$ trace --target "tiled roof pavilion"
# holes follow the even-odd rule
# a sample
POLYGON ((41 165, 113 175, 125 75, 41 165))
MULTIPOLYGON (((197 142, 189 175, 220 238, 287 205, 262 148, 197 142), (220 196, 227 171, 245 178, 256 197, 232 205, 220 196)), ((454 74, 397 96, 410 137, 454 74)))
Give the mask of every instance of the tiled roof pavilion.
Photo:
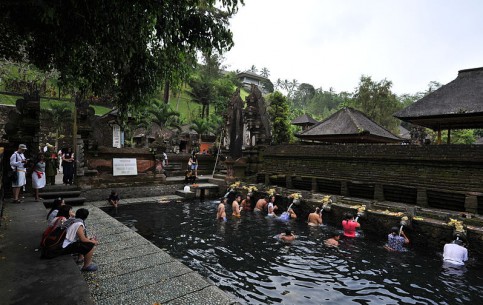
POLYGON ((311 128, 299 134, 295 135, 302 140, 339 143, 395 143, 403 141, 384 128, 373 121, 361 112, 352 108, 343 108, 329 117, 325 120, 315 125, 311 128))

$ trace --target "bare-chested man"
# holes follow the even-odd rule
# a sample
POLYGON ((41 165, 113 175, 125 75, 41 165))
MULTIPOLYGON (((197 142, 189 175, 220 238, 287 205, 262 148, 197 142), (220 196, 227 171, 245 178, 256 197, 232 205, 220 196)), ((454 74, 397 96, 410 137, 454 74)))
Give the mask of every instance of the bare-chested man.
POLYGON ((319 208, 317 207, 315 211, 315 212, 309 214, 308 219, 308 224, 312 226, 318 226, 322 224, 322 213, 321 213, 319 208))
POLYGON ((226 218, 225 205, 227 201, 227 197, 223 198, 218 206, 217 211, 217 217, 216 215, 217 220, 224 221, 228 220, 226 218))
POLYGON ((232 216, 238 217, 242 217, 241 216, 240 212, 241 210, 239 203, 241 202, 241 195, 237 195, 235 199, 232 204, 232 216))
POLYGON ((262 198, 258 200, 254 209, 254 212, 262 212, 265 208, 268 203, 266 199, 267 198, 262 198))

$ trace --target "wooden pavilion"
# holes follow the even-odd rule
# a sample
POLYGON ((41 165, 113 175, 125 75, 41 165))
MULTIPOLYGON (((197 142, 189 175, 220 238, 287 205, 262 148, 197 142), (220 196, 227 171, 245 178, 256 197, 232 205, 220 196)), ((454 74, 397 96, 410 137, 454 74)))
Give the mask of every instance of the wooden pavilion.
POLYGON ((394 135, 383 127, 376 123, 360 111, 348 107, 340 110, 329 117, 325 120, 315 125, 311 128, 295 136, 299 138, 303 141, 312 141, 338 143, 397 143, 403 140, 394 135))
POLYGON ((306 114, 302 114, 304 115, 298 117, 291 121, 292 126, 293 125, 300 126, 302 127, 302 131, 304 131, 311 127, 312 126, 318 123, 318 121, 317 121, 310 116, 306 114))
POLYGON ((448 143, 450 143, 450 129, 462 129, 483 128, 483 67, 471 69, 460 70, 456 79, 431 93, 409 106, 395 114, 395 117, 413 124, 426 127, 438 132, 438 143, 441 144, 441 130, 448 130, 448 143))

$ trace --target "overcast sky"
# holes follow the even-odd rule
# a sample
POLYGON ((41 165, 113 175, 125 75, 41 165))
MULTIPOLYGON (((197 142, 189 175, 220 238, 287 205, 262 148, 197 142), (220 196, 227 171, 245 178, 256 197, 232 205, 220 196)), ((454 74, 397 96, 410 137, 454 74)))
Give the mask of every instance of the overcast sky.
POLYGON ((353 91, 357 86, 361 75, 368 75, 378 81, 385 78, 393 82, 393 91, 398 94, 424 91, 431 80, 445 84, 456 78, 458 70, 483 66, 483 0, 305 0, 245 0, 245 4, 231 21, 231 28, 234 34, 235 46, 225 56, 225 64, 231 70, 248 70, 253 64, 259 69, 266 66, 270 71, 270 79, 274 82, 279 78, 308 83, 327 90, 331 87, 336 91, 353 91))

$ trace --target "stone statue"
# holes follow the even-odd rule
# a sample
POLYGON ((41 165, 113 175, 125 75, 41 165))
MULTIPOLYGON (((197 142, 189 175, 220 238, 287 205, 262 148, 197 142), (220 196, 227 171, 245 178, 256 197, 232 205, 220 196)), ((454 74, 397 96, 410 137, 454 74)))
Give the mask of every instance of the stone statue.
POLYGON ((250 95, 246 98, 247 106, 245 110, 245 122, 249 133, 251 138, 250 145, 265 145, 270 144, 271 140, 271 129, 268 112, 267 114, 265 101, 260 90, 259 90, 257 86, 252 84, 251 87, 251 91, 250 95))

